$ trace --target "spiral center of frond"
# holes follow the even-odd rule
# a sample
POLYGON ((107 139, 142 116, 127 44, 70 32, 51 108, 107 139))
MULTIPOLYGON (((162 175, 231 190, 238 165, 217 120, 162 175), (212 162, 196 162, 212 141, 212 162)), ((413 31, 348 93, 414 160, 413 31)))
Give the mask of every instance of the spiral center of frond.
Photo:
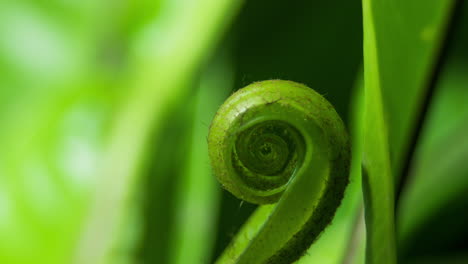
POLYGON ((268 121, 256 125, 240 133, 236 145, 236 151, 240 161, 248 169, 252 172, 268 176, 272 176, 280 174, 288 166, 294 166, 293 159, 296 148, 296 143, 293 137, 292 127, 284 122, 278 121, 268 121))
POLYGON ((303 154, 298 152, 298 144, 302 144, 303 140, 298 131, 291 125, 283 121, 274 120, 270 120, 259 123, 240 131, 236 137, 237 139, 234 146, 233 155, 234 167, 238 172, 242 180, 256 189, 264 191, 269 191, 282 188, 288 181, 293 174, 298 165, 299 157, 303 154))

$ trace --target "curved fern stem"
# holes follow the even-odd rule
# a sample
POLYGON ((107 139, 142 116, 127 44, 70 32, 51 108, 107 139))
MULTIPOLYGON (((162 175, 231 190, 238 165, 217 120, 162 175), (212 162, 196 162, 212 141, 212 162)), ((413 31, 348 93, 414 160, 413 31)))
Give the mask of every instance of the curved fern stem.
POLYGON ((213 171, 222 186, 237 197, 251 203, 262 204, 273 204, 261 208, 248 222, 253 228, 249 229, 236 239, 228 250, 217 263, 291 263, 300 258, 330 222, 341 201, 348 182, 350 159, 350 147, 347 133, 342 121, 330 103, 313 90, 304 85, 289 81, 270 80, 251 84, 235 93, 224 103, 218 111, 211 125, 208 139, 209 153, 213 171))

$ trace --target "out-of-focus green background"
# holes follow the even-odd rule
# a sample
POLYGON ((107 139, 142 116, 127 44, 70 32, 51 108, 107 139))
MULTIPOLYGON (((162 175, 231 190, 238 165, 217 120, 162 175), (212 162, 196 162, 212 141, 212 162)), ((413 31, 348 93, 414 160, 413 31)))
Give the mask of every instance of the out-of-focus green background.
MULTIPOLYGON (((356 147, 361 139, 363 36, 361 0, 334 1, 146 0, 97 1, 93 0, 2 0, 0 4, 0 263, 11 264, 36 263, 212 263, 221 253, 255 206, 242 202, 220 188, 211 173, 207 152, 206 137, 210 122, 217 108, 230 93, 255 81, 270 79, 287 79, 306 84, 320 93, 332 103, 347 125, 356 147)), ((458 10, 442 71, 429 105, 428 111, 396 212, 398 248, 401 261, 411 263, 451 263, 468 263, 468 251, 466 244, 468 213, 468 27, 468 5, 464 4, 462 10, 458 10)), ((365 235, 362 215, 361 178, 358 164, 354 164, 350 187, 334 221, 299 263, 363 263, 365 235)), ((394 89, 391 101, 405 96, 405 90, 394 89)), ((354 148, 353 153, 360 157, 360 149, 354 148)))

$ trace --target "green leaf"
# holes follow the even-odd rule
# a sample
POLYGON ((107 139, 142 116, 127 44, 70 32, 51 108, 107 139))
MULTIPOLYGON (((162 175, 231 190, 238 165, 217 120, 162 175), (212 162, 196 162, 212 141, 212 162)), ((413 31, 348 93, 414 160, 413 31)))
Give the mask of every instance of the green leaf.
POLYGON ((114 84, 95 73, 94 49, 90 48, 95 40, 95 12, 99 2, 84 1, 72 6, 48 1, 1 1, 0 6, 0 70, 2 77, 0 81, 0 143, 2 149, 0 163, 0 263, 21 264, 31 262, 57 264, 69 262, 85 215, 91 189, 95 186, 95 170, 103 150, 106 126, 112 114, 115 97, 109 91, 114 84))
POLYGON ((90 89, 76 88, 54 93, 24 95, 16 99, 15 107, 2 121, 3 128, 0 139, 2 150, 0 157, 0 233, 3 237, 0 241, 0 262, 13 264, 37 262, 58 264, 67 262, 73 251, 86 210, 86 205, 89 200, 90 189, 95 185, 94 173, 96 168, 96 161, 102 152, 105 123, 109 120, 112 98, 108 94, 94 86, 90 89))
POLYGON ((467 31, 468 21, 465 17, 468 13, 468 5, 464 4, 461 9, 457 11, 460 19, 454 25, 453 35, 450 39, 447 55, 436 89, 427 114, 427 118, 422 130, 421 139, 418 143, 412 168, 411 168, 409 181, 402 194, 399 212, 398 223, 399 247, 403 254, 410 257, 418 254, 415 249, 425 250, 433 255, 448 249, 453 242, 466 237, 463 231, 468 215, 459 209, 466 207, 466 199, 462 199, 468 191, 468 166, 466 160, 468 153, 468 141, 466 136, 468 132, 468 88, 468 76, 466 72, 468 57, 465 51, 468 44, 467 31))
POLYGON ((192 115, 192 130, 191 141, 185 153, 188 153, 188 163, 179 179, 176 189, 175 218, 170 240, 171 248, 171 255, 168 263, 179 264, 191 263, 202 264, 210 262, 216 230, 212 227, 216 224, 220 193, 220 189, 209 166, 208 150, 206 136, 208 134, 209 124, 213 118, 218 108, 232 89, 233 83, 233 74, 230 63, 225 52, 217 52, 213 61, 209 63, 206 69, 202 74, 198 90, 193 101, 195 108, 192 115))
POLYGON ((433 64, 453 1, 411 1, 395 0, 391 1, 363 0, 364 35, 364 65, 366 104, 365 124, 366 122, 363 163, 366 171, 363 182, 366 211, 366 223, 368 232, 367 249, 367 262, 372 263, 396 263, 397 259, 395 241, 394 207, 394 181, 400 170, 402 159, 405 155, 408 140, 426 88, 429 74, 433 64))
POLYGON ((162 126, 163 117, 183 98, 187 97, 187 82, 218 36, 221 31, 235 12, 240 1, 220 0, 180 0, 164 2, 161 12, 165 15, 147 24, 132 47, 132 66, 135 71, 130 81, 131 88, 126 95, 110 133, 109 144, 105 153, 97 189, 106 192, 96 192, 95 202, 75 259, 74 263, 105 263, 111 260, 111 253, 119 236, 117 232, 123 223, 125 209, 129 204, 141 178, 140 173, 150 147, 149 142, 150 136, 156 137, 162 126))

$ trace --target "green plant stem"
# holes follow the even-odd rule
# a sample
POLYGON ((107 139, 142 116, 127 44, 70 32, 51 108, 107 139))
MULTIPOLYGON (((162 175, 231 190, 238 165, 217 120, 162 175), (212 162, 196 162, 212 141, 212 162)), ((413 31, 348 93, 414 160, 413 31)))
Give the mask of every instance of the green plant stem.
POLYGON ((387 131, 384 120, 382 97, 380 89, 379 71, 376 44, 375 30, 371 6, 372 0, 363 0, 363 7, 364 29, 364 72, 365 94, 365 120, 363 166, 363 185, 365 208, 365 214, 367 234, 366 257, 366 263, 385 264, 397 263, 396 248, 394 210, 394 180, 391 172, 387 131))

